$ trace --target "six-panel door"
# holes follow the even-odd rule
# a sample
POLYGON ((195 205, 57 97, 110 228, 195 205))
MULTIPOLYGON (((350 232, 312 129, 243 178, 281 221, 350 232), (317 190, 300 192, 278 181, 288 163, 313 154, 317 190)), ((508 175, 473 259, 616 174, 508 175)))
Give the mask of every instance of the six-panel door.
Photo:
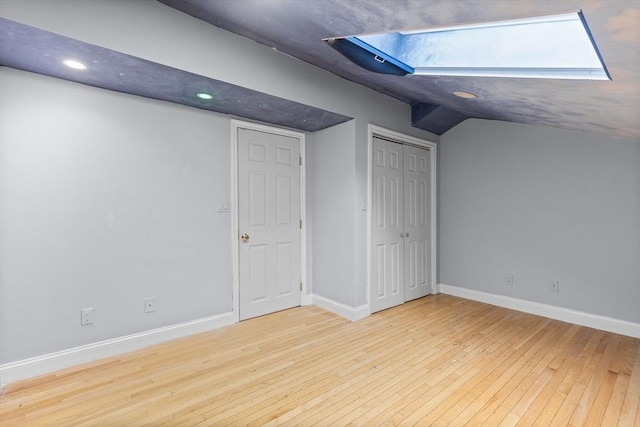
POLYGON ((242 320, 300 305, 301 300, 300 283, 301 258, 300 201, 300 142, 297 138, 247 129, 238 128, 238 163, 239 295, 239 316, 242 320))
POLYGON ((430 246, 430 214, 431 210, 430 201, 430 154, 428 150, 410 146, 404 146, 404 188, 405 200, 404 204, 405 260, 405 301, 407 301, 425 296, 431 293, 430 272, 430 246))
POLYGON ((404 302, 404 278, 405 274, 404 263, 404 199, 403 146, 389 141, 373 137, 372 165, 373 172, 372 199, 372 247, 371 258, 372 262, 370 303, 372 313, 400 304, 404 302))

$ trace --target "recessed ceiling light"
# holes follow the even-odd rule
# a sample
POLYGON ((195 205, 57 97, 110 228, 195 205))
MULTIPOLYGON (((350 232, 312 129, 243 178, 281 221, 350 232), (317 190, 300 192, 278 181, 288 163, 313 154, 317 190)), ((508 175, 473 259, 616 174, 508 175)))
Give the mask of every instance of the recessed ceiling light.
POLYGON ((204 100, 209 100, 213 99, 213 95, 204 92, 200 92, 196 94, 197 97, 204 100))
POLYGON ((68 67, 78 70, 85 70, 88 68, 83 63, 75 60, 69 60, 64 60, 62 63, 68 67))
POLYGON ((468 92, 460 91, 457 91, 453 92, 453 94, 458 97, 466 99, 476 99, 477 97, 477 95, 468 92))

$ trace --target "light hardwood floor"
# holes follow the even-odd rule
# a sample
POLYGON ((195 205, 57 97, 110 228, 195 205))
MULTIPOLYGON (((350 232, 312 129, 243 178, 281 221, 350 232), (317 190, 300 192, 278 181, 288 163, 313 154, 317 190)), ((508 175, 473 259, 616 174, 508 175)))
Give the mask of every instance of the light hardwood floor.
POLYGON ((246 321, 235 325, 7 386, 0 397, 0 426, 27 426, 250 425, 341 426, 349 425, 556 426, 575 425, 640 426, 640 340, 445 295, 434 295, 390 309, 352 324, 317 307, 301 307, 246 321))

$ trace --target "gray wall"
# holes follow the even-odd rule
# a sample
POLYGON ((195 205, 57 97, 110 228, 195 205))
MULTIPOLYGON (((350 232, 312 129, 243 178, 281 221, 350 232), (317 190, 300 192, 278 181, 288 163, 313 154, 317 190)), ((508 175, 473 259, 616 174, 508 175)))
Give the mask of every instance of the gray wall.
POLYGON ((440 283, 485 292, 523 299, 639 323, 640 319, 640 141, 619 139, 533 126, 491 121, 467 120, 441 137, 439 147, 440 283), (549 292, 549 282, 552 278, 560 281, 560 293, 549 292), (505 286, 505 274, 515 274, 515 286, 505 286))
MULTIPOLYGON (((353 298, 355 307, 366 303, 366 212, 360 209, 360 200, 367 197, 367 131, 367 124, 371 123, 420 138, 437 142, 438 136, 410 127, 410 106, 382 95, 247 39, 232 34, 174 10, 153 0, 100 0, 88 1, 66 0, 2 0, 1 15, 23 23, 174 67, 353 117, 356 121, 355 139, 344 142, 346 150, 355 150, 355 194, 350 206, 336 205, 334 209, 343 210, 355 233, 353 273, 354 280, 343 287, 344 293, 337 296, 337 301, 349 305, 353 298), (202 52, 216 52, 208 56, 202 52)), ((336 240, 331 230, 316 230, 315 236, 336 240)))
POLYGON ((216 200, 229 201, 230 125, 226 117, 167 103, 156 102, 1 67, 0 72, 0 314, 0 359, 3 363, 128 334, 231 311, 230 213, 217 213, 216 200), (80 328, 80 308, 95 307, 95 326, 80 328), (144 297, 156 297, 156 313, 143 314, 144 297))
MULTIPOLYGON (((101 90, 9 69, 0 69, 0 131, 2 183, 0 189, 0 335, 0 364, 216 314, 231 311, 230 216, 216 213, 216 200, 230 201, 230 123, 226 116, 101 90), (79 309, 89 306, 96 307, 96 324, 86 329, 79 326, 79 309), (149 295, 157 298, 157 313, 143 315, 142 300, 149 295)), ((154 1, 2 0, 0 13, 3 17, 157 62, 354 117, 356 121, 334 131, 341 137, 333 140, 331 131, 309 136, 307 151, 307 206, 329 211, 345 221, 339 228, 308 211, 308 278, 318 278, 317 293, 349 306, 366 303, 366 212, 360 211, 360 200, 366 197, 366 127, 369 122, 433 141, 436 136, 411 128, 409 106, 243 38, 211 26, 154 1), (324 266, 339 265, 341 274, 326 280, 324 266), (345 242, 341 251, 324 250, 339 241, 345 242), (336 172, 347 181, 332 179, 337 166, 343 169, 336 172), (328 197, 345 190, 340 197, 328 197), (314 268, 316 259, 323 268, 314 268), (353 231, 347 238, 343 230, 353 231)))
POLYGON ((355 307, 354 288, 356 241, 354 230, 354 201, 356 197, 354 164, 355 160, 355 151, 353 142, 355 138, 355 120, 313 133, 313 143, 308 146, 309 161, 312 165, 311 181, 313 186, 309 196, 312 200, 311 211, 313 226, 312 252, 313 256, 313 293, 355 307))

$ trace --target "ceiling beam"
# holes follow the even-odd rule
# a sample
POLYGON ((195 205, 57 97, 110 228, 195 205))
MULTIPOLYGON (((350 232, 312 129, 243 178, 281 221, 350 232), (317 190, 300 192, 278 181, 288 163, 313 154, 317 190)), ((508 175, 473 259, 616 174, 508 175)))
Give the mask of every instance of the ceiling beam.
POLYGON ((439 135, 443 134, 468 118, 468 116, 459 112, 437 104, 423 103, 412 104, 411 117, 412 126, 439 135))

